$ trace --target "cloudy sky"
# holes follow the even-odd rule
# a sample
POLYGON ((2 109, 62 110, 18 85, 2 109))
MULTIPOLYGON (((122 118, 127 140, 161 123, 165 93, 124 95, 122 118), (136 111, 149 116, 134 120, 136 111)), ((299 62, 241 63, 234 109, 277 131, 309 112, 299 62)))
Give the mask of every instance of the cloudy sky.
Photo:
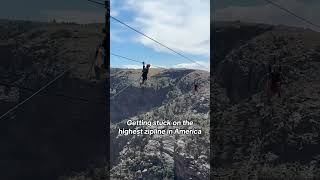
MULTIPOLYGON (((112 15, 120 19, 146 34, 192 59, 198 63, 194 63, 174 54, 161 46, 123 26, 116 22, 111 20, 111 51, 115 53, 162 67, 172 68, 176 67, 183 68, 209 69, 210 45, 210 0, 146 0, 113 0, 111 3, 112 15)), ((141 64, 121 59, 117 57, 111 57, 111 66, 116 67, 141 68, 141 64)))
MULTIPOLYGON (((172 53, 151 41, 124 27, 116 22, 111 20, 111 52, 163 67, 169 67, 209 69, 210 43, 210 0, 115 0, 111 0, 111 14, 129 24, 148 35, 196 61, 198 63, 193 63, 183 58, 172 53)), ((47 0, 11 0, 6 2, 0 8, 0 19, 19 19, 39 21, 49 21, 54 18, 58 21, 71 21, 81 23, 85 23, 104 22, 104 12, 102 8, 85 0, 57 0, 53 1, 47 0)), ((136 63, 114 57, 111 57, 111 66, 116 67, 141 68, 141 64, 136 63)), ((96 0, 102 2, 104 0, 96 0)))
MULTIPOLYGON (((213 18, 215 21, 220 20, 231 21, 238 20, 242 21, 263 23, 272 24, 280 24, 294 26, 298 26, 307 28, 311 28, 314 30, 320 31, 320 29, 310 25, 302 21, 278 8, 275 7, 264 0, 215 0, 212 4, 214 8, 213 18)), ((307 19, 315 23, 320 25, 320 0, 271 0, 298 15, 307 19)))
MULTIPOLYGON (((210 19, 210 0, 111 0, 112 15, 118 18, 178 51, 184 54, 203 65, 209 67, 210 31, 209 25, 210 19)), ((97 6, 85 0, 12 0, 3 2, 0 8, 0 18, 7 19, 19 19, 41 21, 48 21, 54 18, 60 21, 72 21, 80 23, 85 23, 104 22, 103 8, 97 6)), ((159 66, 170 67, 203 68, 197 64, 186 60, 164 49, 158 45, 111 20, 111 40, 112 52, 159 66)), ((213 0, 211 4, 214 10, 211 14, 212 20, 218 21, 233 21, 237 20, 271 24, 280 24, 310 28, 320 31, 317 28, 307 24, 283 11, 271 5, 264 0, 213 0)), ((320 24, 320 0, 272 0, 275 2, 303 17, 317 24, 320 24)), ((128 67, 133 68, 142 66, 129 61, 113 57, 112 56, 111 63, 113 67, 128 67)))

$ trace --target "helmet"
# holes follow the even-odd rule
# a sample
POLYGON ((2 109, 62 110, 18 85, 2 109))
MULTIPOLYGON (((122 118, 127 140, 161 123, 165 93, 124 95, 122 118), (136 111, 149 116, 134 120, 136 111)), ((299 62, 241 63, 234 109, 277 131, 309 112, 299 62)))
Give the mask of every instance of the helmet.
POLYGON ((147 68, 148 68, 152 65, 149 64, 147 64, 147 68))

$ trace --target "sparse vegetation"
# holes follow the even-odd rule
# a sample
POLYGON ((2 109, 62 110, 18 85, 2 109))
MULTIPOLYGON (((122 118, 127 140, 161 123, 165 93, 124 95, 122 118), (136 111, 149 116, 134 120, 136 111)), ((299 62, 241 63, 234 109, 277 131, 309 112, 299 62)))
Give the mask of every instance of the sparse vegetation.
MULTIPOLYGON (((167 70, 163 69, 148 81, 148 85, 143 89, 137 89, 134 95, 130 92, 138 86, 138 82, 123 92, 122 96, 127 97, 128 101, 133 103, 137 106, 142 107, 137 116, 130 115, 118 122, 116 121, 112 127, 112 139, 115 139, 111 146, 117 146, 118 151, 114 152, 113 156, 118 158, 112 169, 111 175, 120 179, 136 179, 141 176, 144 179, 173 179, 178 177, 184 179, 191 176, 195 179, 209 179, 209 115, 208 117, 209 109, 209 73, 202 71, 175 69, 167 70), (150 121, 158 120, 181 121, 186 120, 195 122, 192 126, 161 126, 142 127, 149 129, 156 128, 173 129, 200 129, 202 133, 201 135, 166 134, 162 135, 131 135, 124 137, 119 137, 117 133, 117 128, 142 128, 140 127, 128 127, 126 124, 127 119, 150 121), (201 81, 201 87, 198 93, 193 92, 193 85, 195 77, 199 77, 198 81, 201 81), (155 104, 145 101, 148 99, 155 101, 160 100, 161 103, 155 104), (143 102, 153 107, 139 106, 139 101, 143 102), (133 96, 139 97, 138 101, 128 100, 133 96), (148 93, 148 91, 154 91, 154 94, 148 93), (158 96, 163 93, 165 96, 158 96)), ((135 79, 141 73, 130 70, 122 70, 111 74, 112 87, 117 90, 124 87, 130 82, 130 78, 135 79)), ((120 95, 110 106, 116 106, 122 103, 122 109, 114 109, 114 113, 121 113, 128 106, 133 106, 129 103, 123 104, 127 101, 119 101, 123 99, 120 95)))
MULTIPOLYGON (((320 66, 318 58, 320 53, 317 49, 320 43, 319 33, 298 28, 273 26, 257 34, 252 33, 249 39, 242 41, 238 39, 233 39, 234 46, 227 51, 220 45, 215 46, 216 51, 220 51, 220 59, 214 59, 218 63, 214 68, 218 82, 225 90, 225 94, 229 100, 224 102, 214 101, 213 107, 225 107, 214 111, 212 113, 213 120, 211 128, 214 138, 211 142, 213 162, 212 172, 217 179, 319 179, 319 151, 320 147, 319 140, 320 119, 318 115, 320 111, 319 78, 320 66), (273 96, 270 100, 267 95, 267 87, 260 84, 266 84, 268 80, 261 80, 266 75, 268 64, 283 64, 283 74, 286 82, 282 82, 281 97, 273 96)), ((222 33, 233 31, 232 22, 217 27, 222 34, 218 35, 221 39, 230 35, 222 33)), ((269 26, 240 23, 240 31, 248 32, 252 29, 269 26)), ((213 98, 217 95, 211 87, 213 98)), ((215 83, 210 86, 217 86, 215 83)))

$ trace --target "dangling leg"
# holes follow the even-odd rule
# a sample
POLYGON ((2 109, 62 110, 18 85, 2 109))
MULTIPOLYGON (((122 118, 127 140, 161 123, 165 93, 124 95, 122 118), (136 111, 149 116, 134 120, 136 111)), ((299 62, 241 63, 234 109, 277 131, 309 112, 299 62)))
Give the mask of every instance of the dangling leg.
POLYGON ((95 75, 96 80, 100 80, 100 68, 99 67, 95 65, 94 67, 95 75))
POLYGON ((278 97, 281 98, 281 86, 279 82, 278 93, 278 97))
POLYGON ((144 83, 145 85, 145 81, 147 80, 147 77, 146 76, 142 76, 142 81, 140 85, 141 87, 144 83))
POLYGON ((273 86, 272 82, 270 82, 268 83, 267 92, 267 99, 269 105, 271 103, 271 99, 273 95, 273 86))

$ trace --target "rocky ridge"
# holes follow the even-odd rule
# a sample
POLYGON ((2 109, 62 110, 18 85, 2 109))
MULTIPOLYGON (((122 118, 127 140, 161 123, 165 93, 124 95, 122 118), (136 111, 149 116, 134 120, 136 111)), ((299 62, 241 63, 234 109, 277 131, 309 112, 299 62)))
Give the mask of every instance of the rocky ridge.
MULTIPOLYGON (((147 87, 143 89, 139 88, 137 89, 147 98, 155 100, 162 97, 157 95, 164 91, 165 95, 162 100, 160 105, 145 109, 140 115, 126 118, 112 125, 112 147, 115 148, 111 157, 115 157, 111 174, 114 179, 135 179, 139 178, 146 179, 184 179, 191 176, 195 179, 209 179, 209 95, 209 73, 203 71, 171 69, 173 70, 162 70, 149 80, 147 87), (183 135, 179 134, 171 135, 167 134, 163 135, 134 135, 122 136, 118 134, 118 128, 145 129, 165 129, 169 128, 192 129, 202 129, 202 135, 183 135), (129 120, 159 121, 166 120, 170 121, 185 120, 193 121, 194 125, 186 127, 160 126, 129 127, 126 123, 129 120), (195 81, 200 84, 199 93, 193 92, 193 85, 195 81), (156 93, 154 97, 144 93, 150 89, 155 89, 156 93)), ((122 96, 130 97, 131 92, 130 88, 137 88, 137 83, 126 90, 122 96)), ((118 100, 113 103, 120 103, 118 100)), ((127 72, 131 70, 122 70, 127 72)), ((129 101, 132 103, 137 101, 129 101)))
MULTIPOLYGON (((213 134, 213 138, 211 142, 212 152, 213 176, 225 179, 231 178, 252 179, 306 179, 319 178, 319 135, 318 131, 320 119, 318 115, 320 106, 319 83, 320 62, 319 33, 306 29, 282 26, 275 26, 262 33, 254 35, 240 45, 228 51, 224 57, 217 60, 217 65, 213 68, 216 73, 218 83, 224 88, 230 103, 225 105, 225 109, 211 113, 211 130, 213 134), (283 66, 282 74, 284 78, 281 90, 281 97, 274 96, 270 100, 267 95, 268 88, 266 75, 269 63, 283 66)), ((248 29, 247 25, 244 23, 239 25, 239 29, 248 29)), ((228 24, 221 29, 229 29, 228 24)), ((216 46, 217 52, 220 46, 216 46)), ((216 104, 212 100, 212 105, 216 104)))

